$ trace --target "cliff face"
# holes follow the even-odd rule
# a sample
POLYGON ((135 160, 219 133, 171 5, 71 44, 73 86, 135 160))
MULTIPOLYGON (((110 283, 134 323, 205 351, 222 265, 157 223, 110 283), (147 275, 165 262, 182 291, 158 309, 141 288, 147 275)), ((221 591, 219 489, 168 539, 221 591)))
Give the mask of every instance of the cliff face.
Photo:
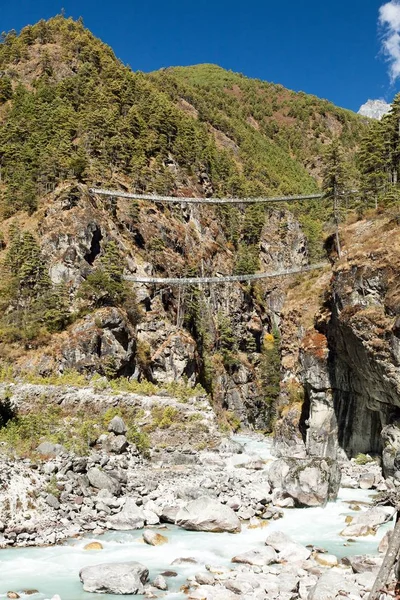
MULTIPOLYGON (((64 331, 47 334, 23 344, 19 339, 5 340, 0 344, 2 362, 11 363, 18 372, 35 372, 42 375, 69 370, 114 377, 126 376, 141 380, 147 379, 161 386, 185 380, 191 388, 200 383, 212 392, 217 410, 232 412, 246 426, 268 428, 271 416, 264 389, 269 380, 263 375, 264 341, 279 323, 287 281, 273 280, 254 287, 238 284, 184 288, 128 284, 126 301, 119 306, 95 305, 88 297, 82 298, 81 291, 86 279, 100 270, 106 247, 114 243, 121 258, 125 274, 173 276, 184 273, 187 264, 198 265, 206 273, 231 273, 237 256, 219 226, 215 208, 204 206, 167 208, 147 202, 135 205, 134 217, 130 200, 105 201, 89 194, 86 186, 62 186, 43 198, 39 210, 29 218, 13 217, 3 223, 5 238, 1 256, 6 264, 11 242, 7 234, 16 224, 24 231, 27 227, 40 242, 40 249, 53 286, 66 287, 73 322, 64 331)), ((261 233, 258 249, 260 264, 265 271, 304 265, 308 262, 307 241, 297 221, 286 210, 272 210, 261 233)))
MULTIPOLYGON (((386 473, 393 472, 396 455, 399 448, 400 369, 399 338, 400 291, 398 275, 400 267, 400 245, 399 230, 396 218, 387 217, 361 221, 345 228, 343 234, 344 250, 343 257, 334 263, 332 280, 327 285, 313 324, 299 337, 301 345, 293 347, 292 352, 298 351, 298 361, 293 361, 290 374, 293 380, 304 385, 304 400, 297 415, 299 420, 298 437, 299 447, 314 455, 333 456, 345 452, 349 457, 364 453, 383 454, 386 473)), ((286 317, 289 323, 294 319, 290 296, 286 317)))

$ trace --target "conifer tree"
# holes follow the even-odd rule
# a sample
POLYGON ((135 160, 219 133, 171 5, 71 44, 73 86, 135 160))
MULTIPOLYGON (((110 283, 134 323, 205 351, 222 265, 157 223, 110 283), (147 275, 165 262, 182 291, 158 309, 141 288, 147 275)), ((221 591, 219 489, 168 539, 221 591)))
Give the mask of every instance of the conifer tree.
POLYGON ((388 180, 387 175, 387 157, 385 143, 385 126, 384 122, 374 121, 369 127, 361 142, 358 156, 358 160, 360 171, 360 180, 362 197, 366 205, 368 205, 368 199, 372 196, 375 202, 375 207, 377 207, 378 199, 383 190, 385 184, 388 180))
POLYGON ((336 236, 337 250, 340 257, 341 251, 338 227, 339 227, 341 202, 348 191, 348 168, 344 156, 343 149, 338 139, 335 139, 328 148, 324 156, 323 175, 323 183, 322 188, 325 194, 326 198, 332 200, 333 204, 333 214, 336 232, 336 236))

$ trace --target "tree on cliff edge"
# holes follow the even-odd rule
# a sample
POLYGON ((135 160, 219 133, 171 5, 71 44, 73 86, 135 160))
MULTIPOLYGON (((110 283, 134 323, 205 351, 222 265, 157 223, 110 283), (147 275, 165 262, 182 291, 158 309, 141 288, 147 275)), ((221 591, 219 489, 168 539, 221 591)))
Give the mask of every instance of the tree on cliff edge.
POLYGON ((341 202, 345 196, 349 191, 349 175, 348 166, 344 157, 343 149, 338 139, 335 139, 328 148, 325 154, 322 174, 323 176, 323 183, 322 188, 326 198, 332 200, 333 204, 333 215, 336 232, 336 244, 339 257, 341 256, 341 251, 339 235, 339 229, 341 202))

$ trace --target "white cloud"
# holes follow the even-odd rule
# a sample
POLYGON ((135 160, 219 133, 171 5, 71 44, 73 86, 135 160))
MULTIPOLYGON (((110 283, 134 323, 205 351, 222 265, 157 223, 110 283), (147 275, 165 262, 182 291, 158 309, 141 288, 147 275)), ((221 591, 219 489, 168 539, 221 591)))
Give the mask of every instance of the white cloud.
POLYGON ((383 50, 387 57, 390 64, 389 72, 392 83, 394 83, 400 76, 400 0, 391 0, 380 7, 379 12, 379 23, 384 29, 382 42, 383 46, 383 50))

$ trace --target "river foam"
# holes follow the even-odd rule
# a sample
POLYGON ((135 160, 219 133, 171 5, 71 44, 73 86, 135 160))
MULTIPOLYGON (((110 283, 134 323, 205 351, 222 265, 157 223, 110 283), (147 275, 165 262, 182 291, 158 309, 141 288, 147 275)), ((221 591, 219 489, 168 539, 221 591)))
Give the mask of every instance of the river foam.
MULTIPOLYGON (((29 596, 33 600, 49 598, 56 594, 60 594, 62 600, 98 600, 99 595, 84 593, 79 578, 79 570, 85 566, 108 562, 138 561, 149 567, 151 580, 165 570, 175 570, 179 577, 167 579, 171 591, 164 596, 169 600, 186 598, 178 590, 189 576, 203 570, 205 565, 229 565, 231 558, 237 554, 263 547, 265 539, 270 532, 280 530, 302 544, 313 544, 341 557, 352 554, 376 554, 378 544, 387 529, 393 527, 390 523, 380 528, 375 536, 369 536, 352 543, 340 536, 340 531, 345 528, 345 516, 359 514, 350 510, 350 502, 361 503, 370 501, 371 491, 341 489, 338 500, 330 503, 324 508, 284 509, 284 518, 269 523, 265 528, 248 529, 244 523, 241 534, 214 534, 199 532, 189 532, 171 525, 156 530, 168 537, 168 544, 156 547, 143 544, 141 531, 127 532, 109 532, 102 536, 73 540, 64 545, 46 548, 20 548, 0 550, 0 597, 5 597, 8 590, 19 592, 25 589, 37 589, 41 594, 29 596), (84 546, 90 541, 100 541, 105 549, 100 551, 90 552, 84 550, 84 546), (174 560, 183 557, 193 557, 199 564, 170 565, 174 560)), ((236 440, 246 445, 245 454, 236 456, 232 464, 245 461, 248 456, 259 456, 265 460, 272 459, 270 442, 241 436, 236 440)), ((104 594, 103 598, 118 598, 104 594)))

